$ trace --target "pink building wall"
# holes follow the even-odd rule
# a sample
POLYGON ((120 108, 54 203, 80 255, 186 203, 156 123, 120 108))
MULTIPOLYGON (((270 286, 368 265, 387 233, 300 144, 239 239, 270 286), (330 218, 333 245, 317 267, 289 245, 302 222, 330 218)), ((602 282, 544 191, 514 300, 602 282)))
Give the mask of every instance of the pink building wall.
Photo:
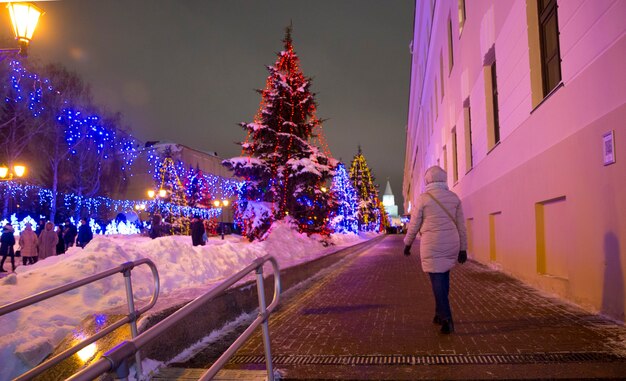
POLYGON ((562 81, 539 105, 533 107, 527 4, 526 0, 466 0, 466 22, 459 34, 458 0, 418 1, 416 7, 411 84, 403 191, 406 207, 423 189, 422 173, 431 165, 447 165, 450 187, 462 198, 470 234, 470 257, 500 269, 532 285, 570 300, 592 311, 598 311, 623 321, 626 296, 626 129, 626 0, 576 0, 558 1, 558 18, 562 81), (490 150, 487 135, 487 105, 483 64, 490 47, 495 47, 501 142, 490 150), (471 111, 472 167, 466 163, 464 102, 469 96, 471 111), (604 166, 602 135, 611 130, 615 135, 616 163, 604 166), (454 181, 452 172, 453 150, 451 130, 457 130, 458 182, 454 181), (448 19, 452 20, 453 64, 450 71, 448 55, 448 19))

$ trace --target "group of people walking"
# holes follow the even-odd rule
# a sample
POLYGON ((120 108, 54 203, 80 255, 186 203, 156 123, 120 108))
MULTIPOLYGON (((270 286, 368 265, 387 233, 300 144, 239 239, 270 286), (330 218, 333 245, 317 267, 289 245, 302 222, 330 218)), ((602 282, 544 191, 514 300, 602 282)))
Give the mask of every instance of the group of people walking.
MULTIPOLYGON (((70 220, 66 220, 64 225, 60 225, 55 228, 53 222, 42 220, 34 231, 31 223, 26 223, 23 231, 20 233, 18 242, 19 246, 19 253, 22 258, 23 265, 31 265, 48 257, 65 253, 67 249, 75 244, 82 248, 93 238, 93 234, 85 218, 81 220, 78 229, 72 224, 70 220)), ((14 248, 16 242, 12 225, 8 223, 2 228, 2 233, 0 237, 0 254, 2 257, 0 264, 0 272, 6 272, 4 264, 8 256, 11 259, 12 271, 16 270, 15 259, 16 254, 14 248)))

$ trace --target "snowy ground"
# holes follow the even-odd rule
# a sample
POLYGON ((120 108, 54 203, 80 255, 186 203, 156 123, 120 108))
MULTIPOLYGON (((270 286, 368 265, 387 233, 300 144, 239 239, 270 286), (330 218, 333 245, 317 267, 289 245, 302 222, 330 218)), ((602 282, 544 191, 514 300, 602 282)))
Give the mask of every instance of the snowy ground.
MULTIPOLYGON (((72 248, 64 255, 48 258, 31 266, 19 266, 15 273, 0 279, 0 305, 4 305, 45 290, 71 282, 140 258, 150 258, 157 266, 161 282, 161 297, 190 290, 187 295, 191 297, 212 287, 225 278, 246 266, 258 257, 270 254, 276 257, 282 269, 320 257, 343 246, 349 246, 368 239, 373 235, 363 236, 338 234, 331 237, 332 247, 325 247, 318 236, 307 237, 292 230, 283 222, 273 227, 272 233, 266 241, 250 243, 239 236, 226 236, 225 240, 213 236, 204 247, 193 247, 189 236, 164 237, 155 240, 137 236, 95 236, 93 241, 84 249, 72 248)), ((118 274, 40 303, 0 317, 0 380, 10 379, 24 372, 44 357, 89 314, 103 312, 126 304, 123 275, 118 274)), ((132 271, 133 288, 136 299, 148 301, 152 294, 152 276, 147 266, 140 266, 132 271)), ((138 307, 146 303, 137 302, 138 307)))

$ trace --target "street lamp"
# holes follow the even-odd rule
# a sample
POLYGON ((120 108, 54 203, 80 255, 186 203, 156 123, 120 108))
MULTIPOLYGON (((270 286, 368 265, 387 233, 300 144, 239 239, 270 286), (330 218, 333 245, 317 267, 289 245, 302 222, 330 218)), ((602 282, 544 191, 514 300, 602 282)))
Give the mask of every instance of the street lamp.
POLYGON ((39 18, 44 12, 34 4, 21 2, 11 2, 7 4, 16 38, 18 40, 19 48, 11 49, 0 49, 3 52, 19 52, 20 56, 27 57, 27 49, 37 25, 39 18))
POLYGON ((20 178, 24 176, 26 171, 26 167, 22 165, 14 165, 11 171, 8 166, 0 165, 0 181, 10 181, 14 179, 14 177, 20 178))
POLYGON ((222 207, 221 218, 221 222, 220 226, 221 230, 221 237, 222 241, 224 238, 224 210, 223 208, 227 207, 229 204, 229 200, 225 199, 223 200, 214 200, 213 205, 217 208, 222 207))
POLYGON ((160 189, 157 191, 151 189, 147 191, 147 194, 149 198, 165 198, 167 195, 167 191, 164 189, 160 189))

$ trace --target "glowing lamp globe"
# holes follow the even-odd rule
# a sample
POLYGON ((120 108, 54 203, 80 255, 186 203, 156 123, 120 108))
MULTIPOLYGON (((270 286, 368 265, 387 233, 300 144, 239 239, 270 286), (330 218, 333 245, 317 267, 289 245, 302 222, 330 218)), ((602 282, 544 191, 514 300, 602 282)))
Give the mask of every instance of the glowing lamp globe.
POLYGON ((0 169, 0 178, 6 178, 8 174, 8 167, 4 166, 1 166, 0 169))
POLYGON ((229 204, 229 200, 223 200, 222 203, 226 208, 229 204))
POLYGON ((158 195, 159 193, 159 197, 163 198, 167 196, 167 194, 166 190, 162 189, 160 189, 158 195))
POLYGON ((22 165, 15 165, 14 168, 14 172, 17 177, 21 177, 24 176, 26 169, 26 167, 22 165))
POLYGON ((15 35, 19 43, 21 49, 20 54, 25 56, 27 47, 31 40, 39 19, 43 12, 40 8, 30 3, 16 2, 7 4, 11 18, 15 35))
POLYGON ((220 206, 220 202, 219 200, 215 200, 213 203, 213 204, 215 207, 219 207, 220 206))
POLYGON ((153 198, 155 197, 155 191, 153 190, 148 190, 147 195, 148 193, 148 197, 153 198))

